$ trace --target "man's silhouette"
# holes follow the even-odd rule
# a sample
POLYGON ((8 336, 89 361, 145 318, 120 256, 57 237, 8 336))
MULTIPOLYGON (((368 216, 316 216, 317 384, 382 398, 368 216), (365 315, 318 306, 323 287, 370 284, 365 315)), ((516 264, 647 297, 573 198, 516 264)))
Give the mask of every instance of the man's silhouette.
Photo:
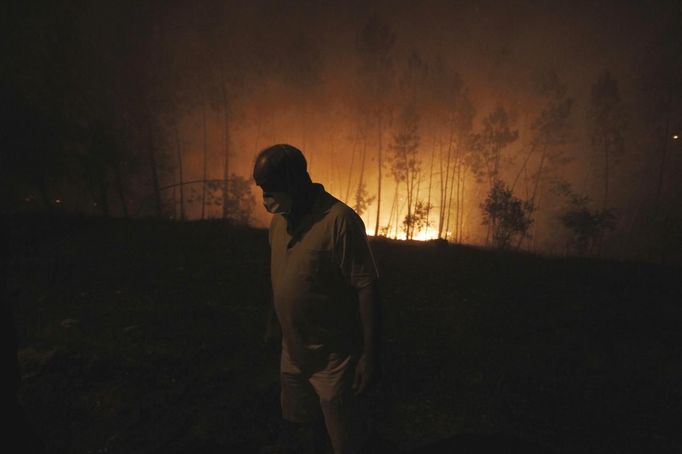
POLYGON ((367 429, 362 409, 363 393, 374 378, 377 367, 378 319, 377 270, 367 239, 363 222, 352 209, 326 192, 322 184, 312 183, 306 168, 306 161, 301 151, 291 145, 275 145, 260 152, 256 158, 253 177, 263 192, 264 207, 274 215, 269 229, 273 310, 266 334, 266 340, 276 339, 281 332, 281 400, 282 414, 288 428, 284 433, 318 433, 312 448, 319 452, 323 449, 320 443, 325 427, 335 454, 360 453, 367 438, 367 429))

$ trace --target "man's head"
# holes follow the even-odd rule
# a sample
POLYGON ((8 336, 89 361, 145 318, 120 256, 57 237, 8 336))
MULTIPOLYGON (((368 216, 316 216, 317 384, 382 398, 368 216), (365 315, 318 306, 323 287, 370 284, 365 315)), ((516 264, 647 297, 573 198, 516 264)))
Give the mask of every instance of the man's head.
POLYGON ((307 171, 307 164, 305 158, 300 150, 288 144, 277 144, 262 150, 256 157, 254 166, 253 175, 255 182, 263 191, 264 207, 273 214, 290 214, 296 202, 309 188, 312 182, 307 171))

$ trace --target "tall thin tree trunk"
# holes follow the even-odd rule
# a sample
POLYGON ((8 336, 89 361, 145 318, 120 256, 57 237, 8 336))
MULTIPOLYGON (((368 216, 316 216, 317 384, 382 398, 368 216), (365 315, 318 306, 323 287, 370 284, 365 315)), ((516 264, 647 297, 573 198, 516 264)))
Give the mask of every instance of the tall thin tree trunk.
POLYGON ((539 165, 534 184, 533 191, 531 197, 531 202, 535 208, 536 200, 538 192, 544 171, 544 164, 546 159, 547 147, 546 143, 543 148, 539 165))
POLYGON ((439 240, 442 236, 443 220, 444 207, 445 191, 445 183, 447 180, 447 178, 444 179, 445 172, 443 166, 443 158, 442 141, 439 140, 439 203, 438 226, 438 236, 439 240))
MULTIPOLYGON (((420 186, 421 180, 419 172, 417 172, 416 181, 416 187, 414 197, 412 213, 416 213, 417 205, 419 198, 420 186)), ((415 233, 414 230, 414 222, 411 226, 411 239, 413 238, 415 233)), ((418 231, 417 234, 419 233, 418 231)))
MULTIPOLYGON (((451 157, 452 141, 454 132, 454 128, 451 124, 450 129, 450 134, 447 149, 447 155, 446 170, 443 190, 441 196, 441 206, 439 224, 439 233, 438 237, 441 238, 442 236, 442 229, 443 229, 446 217, 446 213, 448 202, 448 193, 450 177, 450 166, 451 157)), ((441 178, 442 180, 442 173, 441 178)))
POLYGON ((160 187, 156 154, 156 150, 151 125, 151 121, 149 117, 147 117, 146 122, 148 138, 149 141, 148 148, 152 177, 152 181, 156 206, 156 211, 157 217, 161 218, 161 213, 162 205, 160 187))
MULTIPOLYGON (((539 190, 544 172, 544 164, 546 160, 548 146, 545 142, 543 145, 540 161, 534 183, 533 190, 530 200, 534 210, 539 206, 539 190)), ((533 231, 532 235, 533 241, 531 248, 535 248, 536 243, 536 239, 537 223, 533 224, 533 231)), ((519 240, 516 247, 520 249, 526 237, 522 235, 519 240)))
POLYGON ((396 194, 396 208, 395 221, 394 234, 394 238, 397 239, 399 234, 399 231, 400 223, 399 219, 401 208, 398 194, 396 194))
MULTIPOLYGON (((531 238, 532 242, 531 246, 532 250, 537 250, 537 227, 538 223, 536 222, 535 221, 532 225, 532 231, 531 238)), ((539 206, 541 197, 541 193, 538 193, 537 197, 536 202, 539 206)), ((522 244, 526 237, 522 236, 520 242, 519 240, 518 247, 520 248, 522 244)))
MULTIPOLYGON (((452 208, 453 191, 455 187, 460 161, 461 149, 461 145, 458 144, 456 152, 454 155, 453 164, 450 177, 451 179, 450 184, 449 182, 450 191, 448 199, 447 212, 446 231, 446 237, 450 236, 447 232, 450 231, 450 220, 452 208)), ((458 196, 458 193, 455 194, 458 196)))
POLYGON ((379 113, 378 126, 379 133, 378 140, 378 176, 377 197, 377 201, 376 220, 375 224, 374 235, 377 236, 378 234, 380 218, 381 194, 382 172, 382 137, 383 133, 382 116, 382 112, 379 113))
POLYGON ((366 137, 363 137, 363 148, 362 153, 361 168, 358 185, 358 188, 356 192, 356 206, 360 207, 359 206, 360 198, 362 196, 362 192, 364 181, 364 175, 366 160, 366 154, 367 144, 366 137))
POLYGON ((527 164, 529 160, 529 159, 535 150, 536 146, 535 142, 533 142, 529 151, 524 159, 524 161, 515 178, 511 186, 511 191, 513 192, 516 185, 520 177, 521 173, 525 172, 527 164))
MULTIPOLYGON (((229 183, 230 167, 230 139, 228 119, 226 117, 223 124, 225 129, 224 134, 224 156, 223 179, 223 204, 222 209, 223 219, 228 219, 231 209, 231 204, 229 183)), ((224 115, 227 117, 227 114, 224 115)))
POLYGON ((387 236, 389 236, 390 231, 392 226, 393 226, 392 222, 394 217, 397 224, 398 215, 397 211, 398 207, 397 198, 398 200, 398 183, 396 180, 395 184, 393 202, 391 206, 391 211, 389 215, 389 221, 387 227, 387 236))
POLYGON ((444 179, 443 158, 442 141, 439 141, 439 203, 438 226, 438 239, 442 238, 441 237, 443 213, 444 211, 443 205, 444 195, 444 179))
POLYGON ((183 222, 185 219, 185 207, 184 186, 183 163, 182 152, 180 140, 179 135, 179 127, 176 121, 174 127, 174 131, 176 150, 179 185, 180 211, 180 218, 183 222))
POLYGON ((222 215, 223 219, 227 219, 230 213, 230 197, 229 186, 230 164, 230 141, 229 118, 229 105, 226 87, 226 81, 224 67, 224 63, 220 66, 221 76, 221 91, 223 108, 224 146, 223 152, 224 156, 223 181, 223 198, 222 215))
POLYGON ((397 239, 398 238, 400 225, 399 219, 401 208, 399 197, 399 191, 395 191, 397 192, 396 196, 395 205, 395 223, 393 227, 394 232, 393 234, 395 239, 397 239))
POLYGON ((346 194, 344 199, 344 203, 348 204, 349 196, 350 195, 351 179, 353 173, 353 169, 358 139, 359 133, 355 136, 354 136, 352 148, 351 159, 348 176, 347 183, 346 194))
POLYGON ((334 156, 335 156, 334 150, 335 146, 335 141, 332 133, 330 132, 329 136, 328 157, 328 162, 327 166, 328 172, 328 178, 330 190, 335 194, 339 193, 335 190, 337 189, 336 168, 334 156))
POLYGON ((451 191, 451 186, 450 181, 451 179, 452 167, 451 163, 452 147, 451 143, 452 135, 448 145, 448 152, 446 164, 446 168, 444 188, 443 198, 442 202, 441 219, 442 228, 444 229, 444 236, 447 240, 447 230, 446 222, 448 214, 448 209, 449 199, 448 195, 451 191))
POLYGON ((460 223, 459 228, 459 237, 457 240, 458 244, 463 242, 463 237, 464 215, 464 201, 466 174, 466 170, 464 170, 461 178, 460 203, 460 214, 459 219, 460 223))
POLYGON ((434 136, 432 147, 431 160, 429 174, 429 184, 428 189, 427 204, 426 208, 427 210, 427 214, 426 225, 427 229, 430 228, 431 196, 432 185, 433 169, 435 150, 435 133, 434 136))
MULTIPOLYGON (((156 207, 156 214, 158 218, 161 218, 162 212, 162 206, 161 189, 159 172, 156 146, 154 138, 152 123, 152 113, 149 102, 144 103, 144 111, 145 115, 144 120, 146 124, 148 139, 148 150, 152 176, 152 182, 154 190, 154 195, 156 207)), ((158 40, 160 29, 158 20, 153 17, 151 30, 154 41, 158 40)))
MULTIPOLYGON (((544 172, 544 165, 546 157, 547 147, 547 143, 543 147, 541 158, 531 198, 531 205, 535 211, 539 205, 540 195, 539 187, 542 183, 542 176, 544 172)), ((535 249, 537 242, 537 222, 533 224, 532 243, 532 249, 535 249)), ((518 243, 517 247, 520 248, 522 244, 526 237, 522 235, 518 243)))
POLYGON ((455 183, 454 182, 455 198, 454 229, 453 235, 455 243, 458 237, 459 217, 459 208, 460 196, 459 192, 460 188, 460 167, 459 156, 455 163, 455 173, 454 177, 455 183))
MULTIPOLYGON (((451 208, 453 195, 454 179, 455 173, 455 169, 453 168, 450 176, 451 180, 449 184, 449 193, 447 207, 446 233, 445 238, 448 239, 450 227, 450 222, 451 208)), ((456 164, 456 159, 452 166, 454 167, 456 164)))
POLYGON ((604 137, 604 163, 605 167, 604 182, 604 191, 603 206, 603 210, 606 211, 608 207, 609 183, 609 151, 608 140, 605 134, 604 137))
POLYGON ((202 120, 203 142, 203 155, 202 194, 201 219, 204 220, 205 218, 206 197, 207 193, 207 167, 208 145, 207 129, 206 108, 205 103, 202 103, 202 120))
MULTIPOLYGON (((398 212, 401 213, 402 213, 404 208, 407 203, 407 200, 404 201, 406 202, 402 205, 399 204, 398 207, 398 212)), ((396 236, 398 231, 397 229, 400 224, 400 222, 399 221, 396 225, 396 236)), ((406 227, 405 232, 405 238, 407 239, 408 230, 406 227)))
POLYGON ((456 178, 457 180, 456 195, 455 218, 455 233, 454 237, 455 242, 459 242, 460 234, 461 216, 462 194, 462 171, 463 165, 461 155, 458 159, 457 174, 456 178))
MULTIPOLYGON (((406 173, 406 194, 407 216, 407 220, 411 222, 412 209, 413 185, 413 177, 408 169, 406 173)), ((409 222, 405 227, 406 239, 410 239, 411 231, 411 226, 409 222)))

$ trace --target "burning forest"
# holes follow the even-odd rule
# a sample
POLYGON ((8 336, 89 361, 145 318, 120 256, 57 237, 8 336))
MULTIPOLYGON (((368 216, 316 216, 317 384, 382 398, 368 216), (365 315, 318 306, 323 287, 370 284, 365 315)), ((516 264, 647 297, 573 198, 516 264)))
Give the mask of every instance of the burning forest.
POLYGON ((20 212, 64 212, 111 217, 152 217, 181 220, 228 218, 263 227, 269 222, 250 174, 254 154, 272 143, 290 143, 307 153, 311 176, 363 216, 369 234, 393 238, 432 239, 558 254, 584 254, 660 260, 680 244, 680 65, 679 11, 664 2, 648 9, 634 5, 619 7, 608 30, 600 25, 608 6, 571 8, 512 5, 500 9, 492 3, 457 7, 438 2, 423 6, 304 4, 204 2, 194 8, 179 2, 110 2, 89 6, 47 3, 40 8, 15 6, 20 22, 8 24, 5 107, 6 131, 3 137, 4 204, 20 212))
POLYGON ((488 452, 681 452, 681 380, 682 148, 682 11, 680 1, 543 1, 123 0, 39 0, 3 4, 0 79, 0 168, 5 366, 16 379, 6 407, 13 441, 36 453, 275 453, 299 435, 318 450, 293 448, 285 452, 352 452, 361 439, 372 453, 488 452), (339 401, 363 416, 334 419, 339 401), (314 418, 295 406, 317 401, 314 418))

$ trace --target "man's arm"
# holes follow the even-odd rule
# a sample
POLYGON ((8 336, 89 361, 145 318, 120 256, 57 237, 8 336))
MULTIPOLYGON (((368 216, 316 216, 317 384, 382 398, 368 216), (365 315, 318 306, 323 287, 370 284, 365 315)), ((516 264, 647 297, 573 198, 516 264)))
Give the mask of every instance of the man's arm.
POLYGON ((380 336, 381 322, 378 289, 377 283, 374 282, 357 290, 358 294, 359 309, 363 335, 363 349, 356 368, 355 378, 353 388, 356 395, 362 394, 375 378, 379 368, 380 347, 379 342, 380 336))
MULTIPOLYGON (((274 297, 271 287, 269 302, 267 310, 266 327, 265 326, 264 342, 276 349, 281 346, 282 336, 281 328, 274 307, 274 297)), ((273 216, 268 231, 268 243, 271 249, 272 247, 272 236, 277 216, 273 216)), ((271 278, 269 275, 268 279, 271 283, 271 278)))
POLYGON ((358 294, 359 308, 363 334, 363 356, 379 357, 379 339, 380 321, 379 300, 376 282, 357 290, 358 294))
POLYGON ((356 395, 363 393, 374 378, 378 370, 380 330, 380 310, 378 290, 379 274, 367 238, 364 224, 361 218, 350 208, 339 217, 334 243, 334 254, 341 273, 349 286, 354 289, 357 293, 363 339, 363 350, 356 367, 354 381, 352 388, 356 395))

